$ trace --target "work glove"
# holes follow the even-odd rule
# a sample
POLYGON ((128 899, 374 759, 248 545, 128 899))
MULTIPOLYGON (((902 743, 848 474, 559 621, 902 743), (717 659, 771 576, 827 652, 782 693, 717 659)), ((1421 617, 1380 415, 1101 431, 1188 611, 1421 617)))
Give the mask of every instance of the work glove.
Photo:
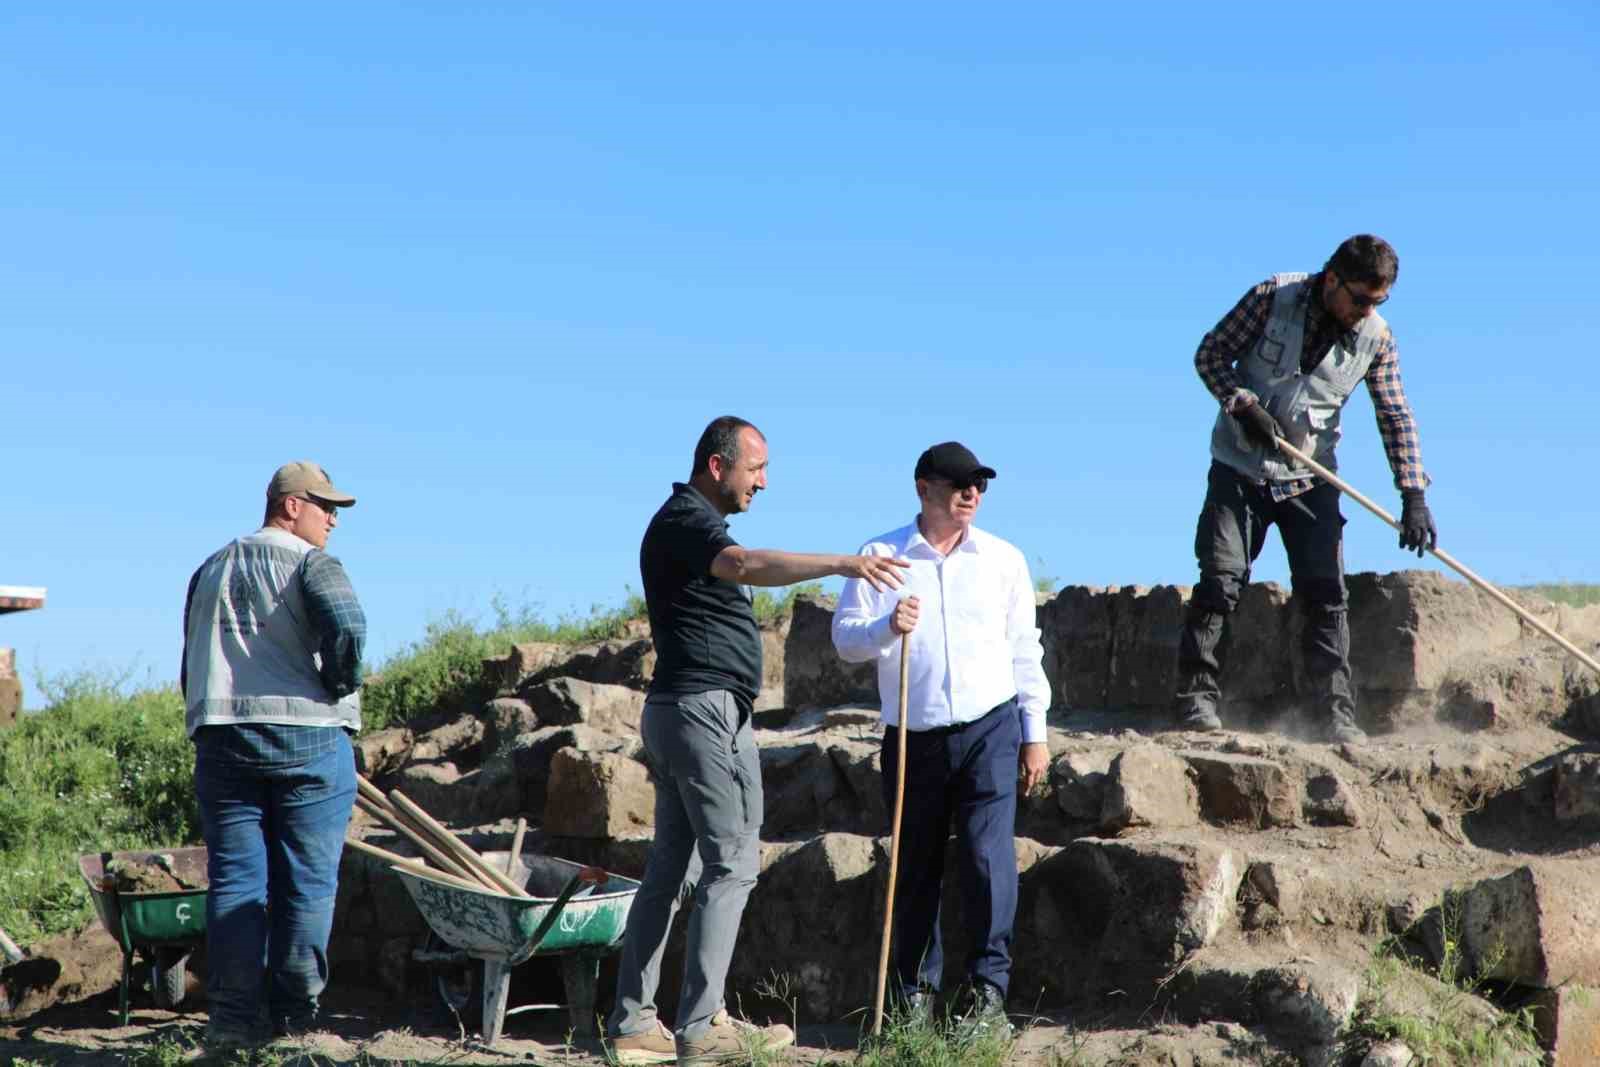
POLYGON ((1233 416, 1241 423, 1246 434, 1251 440, 1266 447, 1270 451, 1276 451, 1277 445, 1275 438, 1280 438, 1285 435, 1274 418, 1258 403, 1253 403, 1248 406, 1233 412, 1233 416))
POLYGON ((1403 506, 1400 527, 1399 546, 1404 550, 1414 549, 1420 558, 1425 549, 1434 549, 1437 544, 1437 530, 1421 489, 1402 490, 1403 506))

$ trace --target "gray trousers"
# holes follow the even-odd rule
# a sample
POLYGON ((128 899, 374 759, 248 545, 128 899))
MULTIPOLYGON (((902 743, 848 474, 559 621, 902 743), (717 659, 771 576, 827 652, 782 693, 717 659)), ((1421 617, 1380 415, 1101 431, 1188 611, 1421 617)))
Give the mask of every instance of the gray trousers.
POLYGON ((683 696, 650 696, 642 713, 641 731, 656 790, 655 833, 643 881, 630 910, 619 966, 616 1004, 607 1025, 612 1037, 634 1035, 656 1024, 655 998, 666 941, 674 913, 692 895, 695 906, 689 918, 676 1033, 687 1040, 699 1040, 723 1004, 724 986, 741 917, 759 870, 759 830, 764 812, 759 760, 749 717, 742 714, 731 692, 716 690, 683 696))

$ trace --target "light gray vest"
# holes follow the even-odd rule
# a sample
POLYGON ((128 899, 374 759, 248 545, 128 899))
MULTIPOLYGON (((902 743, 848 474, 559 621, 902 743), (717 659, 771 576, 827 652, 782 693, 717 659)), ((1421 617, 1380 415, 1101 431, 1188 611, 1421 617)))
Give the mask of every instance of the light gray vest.
POLYGON ((360 724, 360 691, 334 702, 319 677, 320 654, 303 595, 300 571, 314 546, 277 527, 266 527, 219 550, 203 564, 189 605, 186 639, 186 728, 191 737, 200 726, 249 722, 312 726, 341 726, 357 731, 360 724))
MULTIPOLYGON (((1312 299, 1306 273, 1278 274, 1272 308, 1261 339, 1236 365, 1244 387, 1254 392, 1265 409, 1276 419, 1288 442, 1331 470, 1337 470, 1335 447, 1339 439, 1341 409, 1358 383, 1364 378, 1386 330, 1386 322, 1374 311, 1358 326, 1353 349, 1345 346, 1350 335, 1342 335, 1316 369, 1307 375, 1300 372, 1308 300, 1312 299)), ((1214 458, 1255 481, 1280 481, 1311 477, 1310 471, 1249 440, 1240 421, 1222 410, 1214 426, 1210 447, 1214 458)))

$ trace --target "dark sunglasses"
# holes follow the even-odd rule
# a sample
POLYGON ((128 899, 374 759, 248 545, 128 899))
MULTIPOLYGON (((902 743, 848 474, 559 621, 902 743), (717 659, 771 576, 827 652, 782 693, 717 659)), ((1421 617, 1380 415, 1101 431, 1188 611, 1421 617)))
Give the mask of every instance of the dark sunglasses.
POLYGON ((1389 294, 1374 298, 1374 297, 1358 294, 1350 289, 1344 277, 1339 277, 1339 287, 1344 290, 1356 308, 1363 309, 1375 307, 1386 303, 1389 298, 1389 294))
POLYGON ((298 498, 313 504, 321 510, 330 518, 336 518, 338 513, 337 506, 326 503, 308 494, 298 495, 298 498))
POLYGON ((970 478, 960 479, 939 479, 949 485, 957 492, 963 492, 970 488, 981 494, 986 493, 990 480, 984 476, 975 476, 970 478))

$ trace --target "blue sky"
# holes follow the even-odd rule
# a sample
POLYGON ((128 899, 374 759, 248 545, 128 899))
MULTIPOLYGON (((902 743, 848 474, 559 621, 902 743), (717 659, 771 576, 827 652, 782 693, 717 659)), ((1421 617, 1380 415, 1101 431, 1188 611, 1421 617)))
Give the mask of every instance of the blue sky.
MULTIPOLYGON (((845 552, 912 514, 911 465, 926 444, 958 437, 1000 471, 979 518, 1062 584, 1188 583, 1214 407, 1191 369, 1197 340, 1249 286, 1276 271, 1316 269, 1345 235, 1376 231, 1399 248, 1401 273, 1388 307, 1419 429, 1442 546, 1495 582, 1600 581, 1597 528, 1594 251, 1600 244, 1600 26, 1590 4, 923 4, 9 5, 0 17, 0 90, 8 150, 0 174, 0 368, 7 450, 0 583, 48 586, 47 609, 0 619, 28 680, 87 667, 159 684, 175 676, 184 583, 201 558, 258 523, 266 478, 288 458, 315 457, 361 499, 333 537, 373 624, 369 659, 382 661, 450 609, 487 619, 493 597, 554 615, 617 602, 637 580, 637 540, 709 417, 732 411, 761 425, 771 445, 770 489, 732 529, 749 546, 845 552)), ((1341 471, 1390 508, 1398 505, 1363 390, 1347 408, 1341 471)), ((1349 570, 1416 566, 1379 522, 1347 503, 1349 570)), ((1287 580, 1275 537, 1256 577, 1287 580)))

